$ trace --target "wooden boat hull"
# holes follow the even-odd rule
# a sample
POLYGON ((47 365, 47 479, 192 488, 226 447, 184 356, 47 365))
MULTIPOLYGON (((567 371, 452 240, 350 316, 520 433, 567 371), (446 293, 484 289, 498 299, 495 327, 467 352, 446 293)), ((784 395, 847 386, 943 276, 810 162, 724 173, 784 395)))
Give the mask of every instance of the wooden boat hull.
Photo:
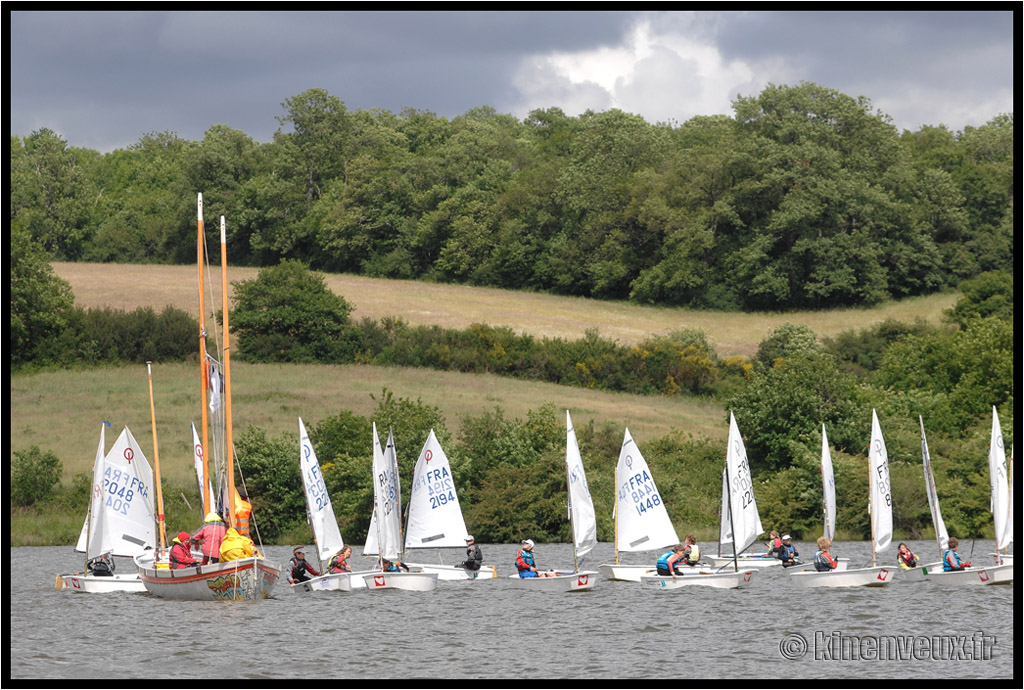
POLYGON ((439 581, 458 581, 491 580, 497 578, 496 566, 490 565, 483 566, 477 571, 472 571, 453 565, 405 563, 412 571, 419 572, 436 573, 439 581))
POLYGON ((436 587, 438 577, 437 573, 417 572, 383 572, 377 571, 362 576, 367 591, 397 590, 427 592, 425 591, 433 591, 436 587))
POLYGON ((350 592, 354 590, 365 589, 366 585, 362 575, 377 571, 362 571, 358 572, 333 573, 312 578, 304 582, 296 583, 289 585, 292 591, 300 594, 321 591, 331 591, 350 592))
POLYGON ((978 585, 1011 584, 1013 580, 1012 565, 1004 565, 989 567, 973 567, 958 571, 944 571, 940 568, 927 573, 928 581, 944 585, 978 585))
POLYGON ((894 580, 899 567, 881 566, 869 568, 838 570, 827 572, 818 572, 812 569, 802 568, 798 570, 791 568, 788 571, 792 583, 801 587, 832 587, 883 586, 894 580))
POLYGON ((751 569, 737 571, 716 573, 712 572, 699 572, 689 573, 675 577, 654 575, 641 577, 640 582, 642 589, 657 591, 669 591, 691 586, 697 586, 732 589, 746 586, 752 581, 755 570, 751 569))
POLYGON ((226 562, 173 570, 155 569, 152 565, 152 555, 145 554, 135 558, 139 573, 147 591, 157 597, 175 600, 252 600, 268 598, 273 588, 281 576, 281 567, 265 559, 255 557, 226 562))
POLYGON ((578 572, 560 572, 554 577, 521 578, 517 575, 508 576, 507 580, 514 588, 538 591, 549 591, 564 592, 587 591, 593 589, 597 582, 598 573, 594 571, 582 571, 578 572))
POLYGON ((57 589, 63 589, 80 593, 97 593, 101 594, 119 592, 141 593, 147 591, 144 584, 137 573, 123 575, 103 576, 84 575, 78 574, 58 575, 57 584, 57 589))

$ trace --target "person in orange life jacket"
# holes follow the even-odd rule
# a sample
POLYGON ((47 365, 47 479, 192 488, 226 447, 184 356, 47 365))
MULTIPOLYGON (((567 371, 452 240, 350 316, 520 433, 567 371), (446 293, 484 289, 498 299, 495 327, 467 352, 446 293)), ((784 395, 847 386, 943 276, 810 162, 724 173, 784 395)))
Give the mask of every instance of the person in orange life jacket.
POLYGON ((782 547, 782 542, 777 531, 773 529, 770 533, 770 539, 766 546, 769 549, 767 555, 778 559, 778 552, 782 547))
POLYGON ((384 572, 400 572, 404 571, 408 573, 409 569, 407 565, 397 560, 392 561, 387 559, 382 559, 382 567, 384 572))
POLYGON ((837 562, 830 553, 831 542, 828 538, 823 536, 817 539, 818 552, 814 555, 814 563, 816 571, 821 572, 833 571, 837 566, 837 562))
POLYGON ((235 528, 239 534, 246 537, 250 537, 250 522, 252 509, 252 505, 247 501, 248 497, 247 492, 243 489, 236 490, 237 498, 234 505, 235 517, 235 528))
POLYGON ((961 561, 959 554, 956 551, 959 543, 958 539, 952 536, 948 540, 948 548, 945 552, 943 558, 943 571, 956 571, 971 567, 971 563, 966 561, 961 561))
POLYGON ((304 547, 298 546, 293 549, 293 557, 289 563, 289 582, 293 584, 307 581, 311 579, 310 574, 317 576, 321 575, 305 560, 304 547))
POLYGON ((347 564, 347 559, 351 554, 352 550, 347 544, 337 553, 330 559, 328 568, 330 573, 337 573, 352 572, 352 568, 347 564))
POLYGON ((203 526, 192 535, 191 540, 195 543, 200 544, 203 555, 202 564, 219 563, 220 547, 227 530, 227 526, 217 513, 211 511, 206 515, 203 526))
POLYGON ((675 579, 678 572, 678 568, 685 563, 684 556, 686 547, 682 544, 677 544, 669 551, 664 553, 659 556, 656 566, 658 575, 665 576, 670 575, 675 579))
POLYGON ((916 567, 918 560, 916 556, 909 549, 905 543, 900 543, 898 549, 898 563, 903 570, 908 570, 916 567))
POLYGON ((535 566, 535 561, 533 551, 534 543, 531 539, 527 539, 520 542, 523 548, 518 551, 516 561, 517 570, 520 578, 551 577, 555 577, 556 573, 546 572, 538 572, 535 566))
POLYGON ((202 564, 191 556, 190 536, 186 531, 181 531, 172 541, 172 545, 169 556, 171 564, 171 569, 179 569, 196 566, 202 564))

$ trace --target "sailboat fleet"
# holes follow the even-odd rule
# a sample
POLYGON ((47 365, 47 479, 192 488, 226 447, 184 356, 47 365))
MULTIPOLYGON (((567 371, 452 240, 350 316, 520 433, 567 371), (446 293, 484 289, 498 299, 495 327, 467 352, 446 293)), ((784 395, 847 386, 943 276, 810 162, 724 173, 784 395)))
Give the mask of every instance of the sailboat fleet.
MULTIPOLYGON (((675 576, 658 575, 654 562, 621 564, 620 553, 657 553, 680 543, 646 460, 626 428, 615 474, 614 541, 616 562, 600 565, 598 571, 580 568, 597 543, 596 516, 571 416, 567 409, 565 458, 567 511, 573 550, 573 567, 544 572, 543 576, 498 578, 496 566, 483 564, 478 571, 441 563, 402 563, 410 551, 459 547, 469 539, 448 458, 431 429, 415 466, 404 528, 397 452, 392 430, 382 446, 375 422, 372 427, 372 473, 374 503, 363 555, 377 557, 376 568, 357 572, 329 573, 324 565, 345 546, 317 458, 302 418, 298 418, 300 471, 321 575, 290 586, 295 593, 400 590, 423 592, 435 590, 438 581, 501 581, 522 589, 571 592, 592 590, 599 580, 639 582, 643 590, 677 590, 692 585, 737 589, 750 583, 757 569, 780 565, 779 559, 746 550, 764 533, 753 492, 751 473, 735 417, 730 413, 726 463, 723 474, 719 551, 675 576)), ((85 571, 57 576, 57 588, 86 593, 147 592, 157 597, 180 600, 267 599, 283 571, 259 552, 237 560, 172 569, 168 562, 150 369, 150 393, 156 474, 127 426, 106 452, 104 422, 95 456, 89 509, 75 550, 85 554, 85 571), (133 558, 137 573, 93 575, 92 562, 114 557, 133 558)), ((805 567, 787 568, 789 582, 799 587, 883 586, 895 580, 980 585, 1013 582, 1013 561, 1007 550, 1013 539, 1012 493, 998 415, 994 406, 989 457, 992 512, 996 537, 995 564, 948 571, 941 566, 949 547, 930 461, 923 419, 919 418, 925 484, 940 560, 907 568, 877 564, 880 555, 890 547, 893 535, 892 497, 886 448, 877 415, 873 409, 868 469, 872 565, 851 569, 845 557, 834 570, 821 572, 805 567)), ((203 273, 205 239, 201 193, 198 197, 198 242, 202 435, 192 424, 194 459, 203 513, 218 512, 234 527, 238 490, 234 487, 225 231, 221 217, 221 248, 223 291, 223 363, 207 354, 203 273), (210 443, 208 409, 224 411, 210 443), (210 456, 216 458, 216 473, 210 471, 210 456)), ((835 483, 826 431, 823 425, 821 458, 823 534, 831 542, 835 533, 835 483)))

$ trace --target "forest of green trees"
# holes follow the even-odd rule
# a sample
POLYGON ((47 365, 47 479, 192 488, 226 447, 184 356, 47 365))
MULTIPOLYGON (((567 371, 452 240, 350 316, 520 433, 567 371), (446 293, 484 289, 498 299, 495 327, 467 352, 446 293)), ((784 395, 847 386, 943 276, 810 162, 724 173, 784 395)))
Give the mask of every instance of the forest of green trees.
POLYGON ((449 120, 424 111, 348 110, 339 98, 314 88, 286 100, 273 142, 263 144, 224 124, 213 124, 198 143, 169 132, 147 134, 129 148, 103 154, 76 146, 47 129, 11 138, 11 223, 58 260, 183 263, 193 260, 194 194, 203 191, 208 219, 226 215, 232 264, 267 266, 292 257, 320 270, 481 285, 726 310, 825 308, 931 293, 987 271, 1013 269, 1013 115, 999 114, 985 125, 952 132, 940 125, 900 133, 864 98, 854 98, 812 83, 768 87, 757 96, 736 98, 733 116, 696 117, 680 125, 653 124, 618 110, 569 117, 557 108, 533 111, 522 121, 483 106, 449 120))
MULTIPOLYGON (((207 218, 226 215, 232 262, 264 266, 255 280, 239 282, 231 315, 238 357, 255 362, 358 362, 481 372, 653 395, 703 395, 734 411, 746 441, 763 521, 812 538, 820 525, 818 458, 821 424, 827 425, 839 484, 858 486, 871 409, 885 420, 900 535, 921 536, 930 524, 921 476, 919 415, 925 419, 946 523, 961 536, 982 534, 990 523, 985 453, 994 405, 1012 443, 1014 414, 1013 115, 955 133, 941 126, 900 133, 867 102, 806 82, 735 100, 735 116, 698 117, 678 126, 655 124, 617 110, 569 118, 556 108, 535 111, 522 122, 484 107, 449 120, 426 112, 348 111, 339 99, 314 88, 286 101, 274 141, 263 145, 224 125, 213 125, 199 143, 168 133, 146 135, 130 148, 104 154, 72 146, 48 129, 12 139, 10 178, 10 370, 192 358, 197 324, 177 310, 124 312, 76 309, 69 285, 52 274, 50 260, 189 263, 195 260, 195 194, 203 191, 207 218), (823 339, 805 327, 786 324, 760 343, 756 358, 721 361, 701 332, 683 331, 625 347, 591 333, 574 342, 517 334, 499 324, 478 324, 463 330, 408 325, 399 318, 351 322, 352 305, 328 290, 317 270, 457 282, 724 310, 805 309, 860 305, 957 287, 963 296, 940 324, 884 322, 823 339)), ((499 409, 462 420, 460 437, 453 439, 437 406, 383 392, 373 417, 379 426, 393 425, 405 454, 413 454, 432 427, 446 446, 468 519, 480 541, 565 539, 565 525, 556 506, 565 438, 558 414, 540 401, 526 419, 506 419, 499 409)), ((302 539, 305 526, 294 438, 269 439, 261 428, 248 428, 235 439, 266 539, 302 539)), ((722 450, 707 440, 668 436, 643 449, 660 464, 659 484, 676 524, 714 531, 722 450)), ((335 502, 343 529, 361 539, 371 498, 365 458, 345 449, 364 447, 371 419, 340 410, 309 429, 335 502)), ((88 476, 58 488, 60 461, 34 448, 12 450, 12 506, 50 505, 74 511, 88 490, 88 476)), ((610 540, 611 469, 623 430, 582 424, 577 429, 600 519, 599 538, 610 540)), ((840 497, 840 518, 851 536, 866 535, 866 485, 840 497)))

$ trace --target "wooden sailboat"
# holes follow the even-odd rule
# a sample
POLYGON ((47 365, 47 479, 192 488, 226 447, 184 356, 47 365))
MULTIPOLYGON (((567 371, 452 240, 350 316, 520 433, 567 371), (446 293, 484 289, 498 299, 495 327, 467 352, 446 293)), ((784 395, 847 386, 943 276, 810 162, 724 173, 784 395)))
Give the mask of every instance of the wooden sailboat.
POLYGON ((676 576, 646 575, 641 578, 641 587, 650 590, 674 590, 693 585, 721 588, 737 588, 749 584, 755 571, 747 563, 749 559, 744 559, 742 568, 740 554, 754 542, 763 530, 754 499, 752 481, 744 446, 735 421, 734 415, 730 412, 730 429, 726 462, 726 475, 723 487, 725 505, 722 512, 728 519, 727 529, 723 529, 723 540, 731 543, 733 554, 731 558, 732 572, 722 572, 730 566, 729 560, 716 571, 701 570, 676 576))
POLYGON ((400 516, 401 506, 401 494, 397 458, 393 434, 390 430, 386 448, 381 452, 375 422, 373 428, 373 464, 375 507, 372 527, 377 531, 377 539, 379 564, 378 570, 363 576, 366 588, 371 591, 395 589, 410 591, 431 591, 435 589, 438 577, 437 572, 422 572, 384 571, 383 559, 393 562, 402 558, 402 541, 400 516))
POLYGON ((508 580, 514 587, 533 590, 566 592, 592 590, 596 584, 598 572, 589 570, 579 570, 580 559, 592 550, 597 544, 596 516, 588 487, 576 436, 568 409, 566 415, 567 432, 566 453, 566 477, 568 500, 568 515, 572 537, 574 564, 573 570, 556 570, 554 576, 529 578, 521 578, 518 574, 510 576, 508 580))
POLYGON ((607 580, 639 582, 642 575, 656 574, 656 564, 621 564, 619 556, 620 552, 657 551, 679 544, 679 539, 668 515, 666 507, 643 455, 626 428, 615 474, 616 489, 614 513, 615 531, 615 564, 600 564, 598 570, 607 580))
POLYGON ((811 567, 787 569, 792 582, 798 586, 815 587, 882 586, 892 581, 898 568, 877 565, 877 555, 889 547, 892 537, 892 504, 887 453, 876 414, 873 409, 871 440, 869 451, 869 508, 872 544, 872 567, 818 572, 811 567))
MULTIPOLYGON (((162 544, 159 558, 151 552, 136 557, 136 564, 147 591, 162 598, 181 600, 243 600, 267 598, 281 575, 281 567, 258 555, 237 560, 172 570, 168 566, 162 544)), ((211 358, 207 357, 206 342, 204 287, 204 236, 202 195, 198 194, 198 229, 197 258, 199 277, 199 331, 203 466, 202 490, 204 515, 214 510, 209 464, 210 452, 208 414, 211 358)), ((226 459, 225 517, 230 526, 236 526, 233 505, 235 497, 231 416, 229 321, 225 224, 222 216, 220 226, 222 273, 224 354, 223 373, 224 378, 223 405, 225 412, 225 427, 220 450, 226 459)))
POLYGON ((353 588, 361 589, 366 586, 362 576, 371 571, 335 573, 325 573, 326 565, 332 556, 340 551, 344 546, 329 494, 323 479, 320 466, 302 419, 299 417, 300 467, 307 507, 307 517, 313 533, 321 575, 306 581, 292 584, 291 589, 296 592, 335 591, 350 592, 353 588))
POLYGON ((145 587, 137 573, 117 574, 101 576, 89 574, 88 561, 101 556, 124 557, 132 558, 155 545, 154 513, 152 499, 153 472, 140 448, 126 426, 108 453, 104 452, 106 422, 101 425, 101 435, 94 462, 90 505, 75 551, 85 553, 86 566, 82 573, 57 575, 57 588, 82 593, 145 592, 145 587))
MULTIPOLYGON (((414 549, 465 547, 467 531, 448 459, 432 428, 418 458, 414 471, 405 534, 405 552, 414 549)), ((437 573, 439 580, 451 580, 466 581, 480 579, 492 579, 498 577, 494 565, 482 565, 479 570, 473 571, 454 565, 413 563, 407 563, 411 570, 437 573)))

